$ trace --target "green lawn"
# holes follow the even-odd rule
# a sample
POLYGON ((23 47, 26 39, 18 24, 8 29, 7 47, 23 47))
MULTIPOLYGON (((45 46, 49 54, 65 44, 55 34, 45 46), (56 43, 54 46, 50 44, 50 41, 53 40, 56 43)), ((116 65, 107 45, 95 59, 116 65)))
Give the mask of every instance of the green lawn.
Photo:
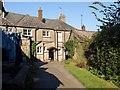
POLYGON ((74 76, 87 88, 118 88, 118 87, 111 83, 99 78, 96 76, 92 74, 88 71, 85 69, 79 68, 74 66, 70 64, 65 64, 65 68, 74 76))

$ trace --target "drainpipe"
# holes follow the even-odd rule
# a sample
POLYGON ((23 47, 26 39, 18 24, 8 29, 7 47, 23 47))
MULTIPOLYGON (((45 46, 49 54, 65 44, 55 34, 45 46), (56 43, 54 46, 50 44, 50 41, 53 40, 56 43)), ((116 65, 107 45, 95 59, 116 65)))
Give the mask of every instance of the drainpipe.
POLYGON ((44 47, 45 43, 43 43, 43 61, 45 61, 44 58, 44 47))
POLYGON ((57 60, 59 60, 58 57, 58 31, 57 34, 57 60))
POLYGON ((63 60, 65 60, 65 50, 64 46, 65 40, 65 29, 64 32, 64 38, 63 49, 63 60))
MULTIPOLYGON (((54 45, 56 48, 56 33, 54 29, 54 45)), ((54 52, 54 62, 56 59, 56 49, 54 52)))

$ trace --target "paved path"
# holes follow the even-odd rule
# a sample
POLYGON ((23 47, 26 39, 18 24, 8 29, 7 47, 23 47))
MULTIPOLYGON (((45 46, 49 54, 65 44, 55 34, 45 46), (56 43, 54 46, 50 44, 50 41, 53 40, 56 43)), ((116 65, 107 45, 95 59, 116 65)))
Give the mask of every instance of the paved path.
MULTIPOLYGON (((42 65, 41 64, 34 78, 35 86, 35 88, 53 88, 55 89, 60 88, 84 88, 84 86, 76 79, 67 71, 64 69, 64 67, 63 63, 59 62, 49 62, 49 63, 42 65)), ((39 63, 34 64, 38 66, 39 66, 39 63)))

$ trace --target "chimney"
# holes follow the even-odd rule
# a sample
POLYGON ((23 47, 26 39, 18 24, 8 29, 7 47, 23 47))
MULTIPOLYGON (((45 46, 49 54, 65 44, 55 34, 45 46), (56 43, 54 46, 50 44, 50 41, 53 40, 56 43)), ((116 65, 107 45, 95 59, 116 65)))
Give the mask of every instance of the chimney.
POLYGON ((86 29, 84 25, 80 28, 82 28, 82 31, 86 31, 86 29))
POLYGON ((38 20, 42 21, 42 11, 41 6, 38 11, 38 20))
POLYGON ((64 22, 66 21, 66 18, 64 14, 62 12, 59 17, 59 21, 60 20, 64 22))

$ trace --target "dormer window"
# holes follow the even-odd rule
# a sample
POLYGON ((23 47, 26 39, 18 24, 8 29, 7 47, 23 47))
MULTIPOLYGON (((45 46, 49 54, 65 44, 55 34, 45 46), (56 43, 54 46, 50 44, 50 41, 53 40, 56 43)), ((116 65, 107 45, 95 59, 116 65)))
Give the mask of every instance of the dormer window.
POLYGON ((23 29, 23 35, 26 36, 32 36, 32 32, 31 29, 23 29))
POLYGON ((43 37, 50 37, 50 31, 43 31, 43 37))

